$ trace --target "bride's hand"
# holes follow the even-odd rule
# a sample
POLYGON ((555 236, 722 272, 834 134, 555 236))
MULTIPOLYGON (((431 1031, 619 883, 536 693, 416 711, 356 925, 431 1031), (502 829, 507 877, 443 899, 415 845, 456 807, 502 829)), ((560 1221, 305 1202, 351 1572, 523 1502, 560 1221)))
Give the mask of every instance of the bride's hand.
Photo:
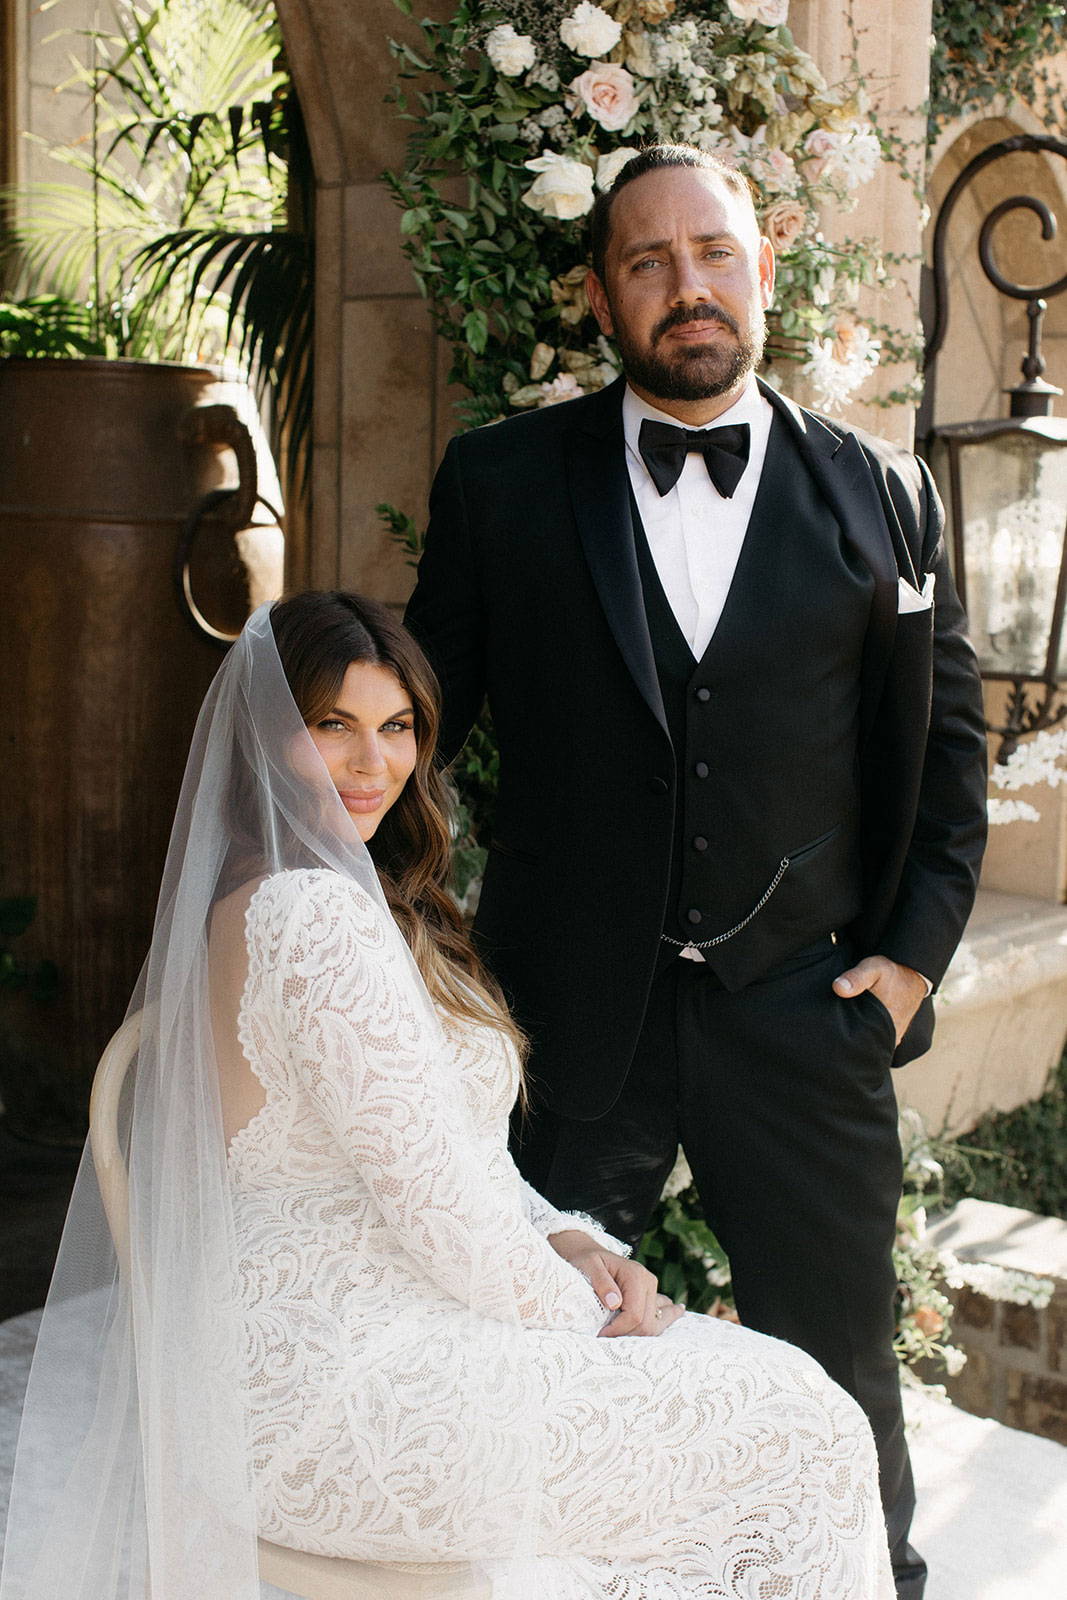
POLYGON ((557 1252, 585 1275, 603 1304, 614 1316, 600 1331, 600 1337, 617 1337, 627 1335, 652 1336, 663 1332, 684 1313, 684 1308, 658 1292, 658 1284, 654 1274, 638 1262, 600 1248, 590 1237, 576 1230, 552 1236, 551 1241, 557 1252))

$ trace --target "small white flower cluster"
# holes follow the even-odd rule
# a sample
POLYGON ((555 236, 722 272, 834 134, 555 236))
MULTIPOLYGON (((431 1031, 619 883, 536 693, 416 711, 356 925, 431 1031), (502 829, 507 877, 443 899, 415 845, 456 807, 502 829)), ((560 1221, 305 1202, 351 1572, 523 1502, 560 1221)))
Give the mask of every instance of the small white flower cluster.
POLYGON ((686 18, 657 31, 639 65, 645 76, 658 82, 650 109, 655 137, 668 142, 687 142, 710 152, 718 151, 725 141, 719 128, 725 114, 715 94, 715 74, 723 78, 724 64, 716 59, 713 51, 714 41, 721 32, 719 25, 702 19, 686 18))
POLYGON ((819 406, 829 413, 844 406, 875 369, 879 362, 881 342, 873 338, 865 326, 858 324, 850 328, 847 342, 842 349, 842 338, 822 337, 811 341, 807 346, 808 358, 801 370, 811 380, 819 406))
POLYGON ((1018 821, 1033 823, 1040 821, 1040 814, 1035 807, 1027 802, 1016 800, 1005 800, 991 796, 987 801, 987 819, 990 825, 1000 825, 1018 821))
POLYGON ((728 1286, 732 1281, 731 1269, 728 1264, 717 1260, 715 1257, 709 1255, 701 1258, 707 1281, 712 1287, 721 1288, 728 1286))
POLYGON ((1067 782, 1067 765, 1060 765, 1061 761, 1067 760, 1067 728, 1054 730, 1042 730, 1015 751, 1005 763, 996 763, 990 774, 990 780, 997 788, 1010 792, 1042 783, 1054 787, 1067 782))
POLYGON ((882 159, 881 145, 870 123, 854 121, 842 131, 822 126, 814 130, 805 139, 803 147, 806 174, 810 181, 831 185, 838 179, 846 191, 852 191, 870 181, 875 174, 882 159))
POLYGON ((989 1299, 1042 1309, 1049 1305, 1056 1285, 1052 1279, 990 1263, 960 1261, 952 1252, 943 1250, 940 1254, 946 1282, 953 1288, 967 1287, 989 1299))

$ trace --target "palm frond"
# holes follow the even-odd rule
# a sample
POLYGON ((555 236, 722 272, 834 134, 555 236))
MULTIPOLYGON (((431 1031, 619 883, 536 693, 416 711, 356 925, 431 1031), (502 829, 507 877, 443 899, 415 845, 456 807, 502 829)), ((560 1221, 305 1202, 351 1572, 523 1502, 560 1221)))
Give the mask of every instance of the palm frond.
POLYGON ((214 302, 226 306, 226 338, 234 340, 239 359, 261 385, 271 385, 280 429, 287 438, 287 467, 291 482, 305 474, 312 404, 313 249, 309 237, 279 230, 257 233, 211 230, 181 230, 158 238, 139 252, 134 263, 138 272, 153 277, 153 294, 163 293, 169 284, 185 273, 188 298, 202 307, 214 302))

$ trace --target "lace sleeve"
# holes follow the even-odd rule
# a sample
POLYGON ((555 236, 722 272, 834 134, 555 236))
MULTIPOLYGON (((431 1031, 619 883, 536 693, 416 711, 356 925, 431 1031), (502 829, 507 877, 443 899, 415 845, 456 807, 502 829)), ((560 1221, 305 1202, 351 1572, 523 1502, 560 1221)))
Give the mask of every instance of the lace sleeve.
POLYGON ((590 1217, 583 1213, 573 1212, 560 1212, 536 1190, 520 1177, 524 1211, 535 1230, 544 1237, 550 1238, 553 1234, 573 1229, 588 1234, 599 1248, 623 1256, 628 1256, 632 1253, 629 1245, 617 1239, 603 1229, 590 1217))
POLYGON ((265 911, 273 901, 274 947, 268 959, 278 983, 292 1070, 366 1184, 380 1212, 414 1262, 447 1293, 485 1315, 542 1328, 598 1331, 607 1315, 587 1281, 557 1255, 530 1222, 518 1201, 508 1212, 490 1179, 458 1086, 449 1079, 440 1029, 396 927, 359 887, 335 874, 315 871, 284 874, 260 891, 265 911))

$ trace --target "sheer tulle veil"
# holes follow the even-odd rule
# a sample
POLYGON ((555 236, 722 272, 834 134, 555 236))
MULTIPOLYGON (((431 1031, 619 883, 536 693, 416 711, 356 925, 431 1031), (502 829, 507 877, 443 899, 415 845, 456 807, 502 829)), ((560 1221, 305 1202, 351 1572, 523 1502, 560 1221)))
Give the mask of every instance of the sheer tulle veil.
MULTIPOLYGON (((90 1151, 83 1158, 35 1353, 17 1454, 0 1600, 260 1600, 256 1544, 256 1504, 241 1383, 246 1350, 234 1294, 236 1245, 209 999, 208 940, 216 902, 250 879, 298 868, 325 868, 354 881, 386 911, 374 864, 332 786, 289 691, 265 606, 254 614, 216 676, 197 723, 171 837, 150 952, 129 1008, 144 1013, 142 1040, 121 1113, 130 1180, 130 1260, 121 1266, 106 1221, 90 1151)), ((514 1557, 533 1550, 529 1490, 536 1478, 535 1427, 515 1454, 515 1497, 506 1509, 514 1557)), ((477 1260, 469 1304, 488 1309, 482 1337, 493 1340, 493 1318, 515 1319, 501 1263, 477 1260)), ((514 1593, 519 1566, 492 1561, 493 1595, 514 1593)), ((441 1026, 412 962, 412 992, 438 1038, 441 1026)))

